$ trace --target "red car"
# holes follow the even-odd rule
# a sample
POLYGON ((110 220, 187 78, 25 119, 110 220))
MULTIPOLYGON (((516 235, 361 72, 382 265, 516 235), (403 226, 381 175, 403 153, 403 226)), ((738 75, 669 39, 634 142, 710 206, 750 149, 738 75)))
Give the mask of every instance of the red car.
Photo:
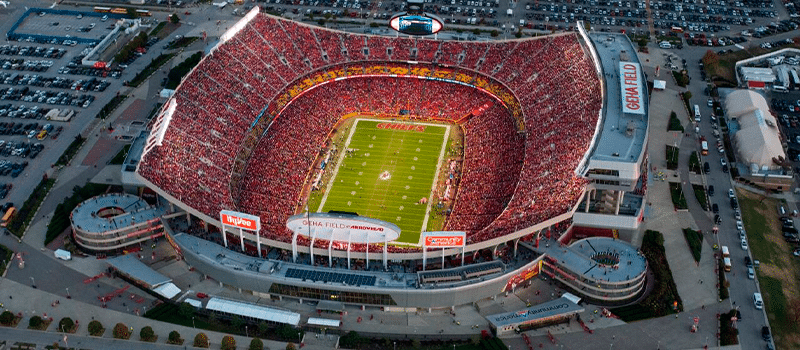
POLYGON ((197 294, 195 295, 199 298, 203 299, 208 297, 208 295, 204 293, 200 292, 196 293, 197 294))

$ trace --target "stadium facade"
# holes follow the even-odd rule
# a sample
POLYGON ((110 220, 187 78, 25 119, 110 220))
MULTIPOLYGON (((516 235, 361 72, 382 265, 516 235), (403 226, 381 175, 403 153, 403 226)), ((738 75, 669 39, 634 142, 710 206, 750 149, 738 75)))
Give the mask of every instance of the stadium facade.
MULTIPOLYGON (((528 285, 545 268, 547 249, 538 245, 544 238, 559 247, 580 234, 613 236, 617 229, 638 230, 646 191, 647 94, 646 81, 630 41, 623 35, 585 33, 581 24, 578 32, 528 39, 488 42, 458 42, 372 36, 332 31, 260 14, 257 7, 221 37, 220 42, 182 82, 152 124, 149 138, 139 140, 135 174, 123 169, 131 183, 153 191, 173 209, 185 210, 186 221, 223 232, 225 244, 243 247, 238 253, 186 233, 173 232, 164 218, 168 238, 189 264, 221 283, 264 296, 337 301, 354 304, 406 308, 434 308, 468 304, 528 285), (402 109, 413 119, 462 123, 465 131, 465 154, 521 155, 499 166, 479 157, 465 159, 463 166, 496 181, 486 185, 464 174, 446 230, 467 232, 464 246, 427 251, 430 260, 442 262, 432 270, 425 270, 422 248, 369 243, 344 245, 293 235, 285 225, 290 216, 303 213, 302 186, 308 183, 322 146, 337 126, 339 117, 330 118, 331 112, 362 112, 366 105, 376 117, 399 118, 402 109), (435 90, 451 85, 473 89, 477 97, 490 99, 498 109, 484 113, 480 106, 467 105, 457 121, 408 102, 373 104, 336 94, 346 88, 349 95, 370 94, 370 83, 417 84, 436 98, 435 90), (221 210, 239 211, 260 217, 259 230, 225 231, 218 217, 221 210), (482 144, 477 135, 495 135, 489 125, 505 125, 489 146, 482 144), (359 270, 343 268, 337 259, 362 259, 359 270), (328 119, 305 115, 299 112, 323 108, 328 119), (481 207, 462 205, 459 198, 474 198, 481 207), (288 259, 279 253, 294 250, 302 256, 288 259), (324 256, 329 262, 326 267, 308 256, 324 256), (480 202, 489 193, 498 195, 490 201, 480 202), (522 149, 507 148, 513 139, 522 149)), ((640 296, 643 288, 619 288, 618 283, 642 286, 645 274, 639 270, 632 278, 599 285, 590 293, 575 292, 596 301, 618 303, 640 296)), ((598 269, 610 268, 580 254, 564 252, 598 269)), ((398 98, 422 98, 420 92, 398 91, 398 98)))

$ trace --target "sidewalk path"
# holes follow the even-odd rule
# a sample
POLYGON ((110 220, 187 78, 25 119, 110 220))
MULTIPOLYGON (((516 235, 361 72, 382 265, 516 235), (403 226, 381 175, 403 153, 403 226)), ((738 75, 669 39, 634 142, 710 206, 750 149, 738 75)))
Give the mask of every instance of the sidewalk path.
MULTIPOLYGON (((32 315, 46 316, 54 319, 46 333, 35 331, 0 333, 0 339, 23 341, 28 338, 35 339, 38 344, 51 344, 55 341, 62 340, 62 335, 57 333, 57 324, 62 317, 70 317, 80 325, 75 335, 69 335, 73 340, 82 342, 80 348, 95 349, 142 349, 155 347, 153 343, 136 342, 140 330, 146 326, 151 326, 158 337, 157 344, 164 348, 176 348, 165 344, 169 334, 173 329, 179 332, 189 346, 198 332, 205 332, 209 337, 212 348, 220 348, 224 333, 206 331, 138 317, 132 317, 128 314, 87 304, 31 288, 8 279, 1 279, 0 284, 0 299, 6 309, 15 313, 22 312, 23 318, 16 329, 26 329, 32 315), (118 321, 134 329, 132 340, 125 341, 113 340, 112 329, 118 321), (88 337, 87 324, 93 320, 101 322, 106 330, 102 338, 88 337), (60 299, 60 304, 54 308, 49 305, 55 299, 60 299), (35 310, 31 305, 48 305, 43 309, 35 310), (9 296, 18 296, 10 299, 9 296)), ((285 343, 264 340, 265 346, 275 350, 285 348, 285 343)), ((251 338, 240 336, 233 336, 240 348, 245 348, 250 342, 251 338)), ((305 348, 314 349, 314 347, 306 346, 305 348)), ((78 343, 69 343, 74 346, 78 343)))

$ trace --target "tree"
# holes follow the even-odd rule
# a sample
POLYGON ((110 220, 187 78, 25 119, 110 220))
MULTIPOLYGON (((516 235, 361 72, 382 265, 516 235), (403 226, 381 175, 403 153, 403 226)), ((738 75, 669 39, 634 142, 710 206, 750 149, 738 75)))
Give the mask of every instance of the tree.
POLYGON ((122 323, 118 323, 114 326, 113 333, 113 337, 117 339, 128 339, 130 336, 130 331, 128 327, 124 324, 122 323))
POLYGON ((4 311, 0 316, 0 324, 7 326, 11 325, 15 319, 15 315, 9 311, 4 311))
POLYGON ((296 347, 294 343, 289 342, 289 344, 288 342, 285 348, 285 350, 296 350, 296 347))
POLYGON ((206 334, 202 332, 200 332, 195 336, 193 346, 203 348, 208 348, 209 346, 209 340, 206 334))
POLYGON ((789 303, 789 312, 791 319, 793 323, 797 323, 800 319, 800 299, 792 299, 789 303))
POLYGON ((140 339, 144 341, 154 341, 155 339, 155 334, 153 329, 149 326, 144 326, 140 331, 140 339))
POLYGON ((173 24, 178 24, 180 21, 179 16, 178 18, 177 14, 172 14, 170 17, 170 22, 173 24))
POLYGON ((131 18, 131 19, 135 19, 139 17, 139 15, 134 8, 126 7, 128 8, 125 8, 127 16, 131 18))
POLYGON ((194 316, 197 309, 193 306, 186 302, 184 302, 179 305, 178 312, 179 315, 184 318, 189 319, 194 316))
POLYGON ((492 30, 490 34, 493 37, 498 37, 499 35, 499 31, 495 29, 496 30, 492 30))
POLYGON ((268 333, 270 329, 269 325, 265 322, 261 321, 258 326, 260 334, 262 334, 263 335, 268 333))
POLYGON ((67 317, 63 317, 59 322, 59 323, 58 331, 66 332, 70 332, 74 327, 75 326, 74 322, 71 318, 67 317))
POLYGON ((173 344, 179 344, 179 345, 183 343, 183 339, 181 339, 180 334, 176 331, 174 330, 169 333, 168 338, 168 343, 173 344))
POLYGON ((702 60, 705 66, 715 64, 719 62, 719 55, 715 52, 709 49, 703 57, 702 60))
POLYGON ((283 339, 288 340, 292 340, 294 339, 299 335, 297 334, 302 332, 302 331, 287 324, 280 324, 276 329, 274 333, 283 339))
POLYGON ((222 342, 221 349, 224 350, 235 350, 236 348, 236 343, 235 339, 231 336, 227 335, 222 338, 222 342))
POLYGON ((647 45, 647 41, 648 42, 646 37, 641 37, 638 41, 638 45, 641 47, 645 47, 647 45))
POLYGON ((340 338, 340 346, 347 348, 357 348, 361 343, 365 342, 365 339, 361 337, 356 331, 351 331, 341 337, 340 338))
POLYGON ((258 338, 253 338, 251 341, 248 349, 251 350, 263 350, 264 345, 262 340, 258 338))
POLYGON ((89 332, 89 334, 93 336, 97 336, 101 335, 104 331, 104 329, 102 325, 99 321, 95 320, 93 320, 88 324, 87 328, 89 332))
POLYGON ((236 329, 240 329, 242 328, 244 324, 244 320, 239 316, 238 315, 234 315, 231 319, 231 326, 236 329))
POLYGON ((43 325, 44 321, 40 316, 36 315, 30 318, 29 323, 29 328, 34 329, 38 329, 43 325))

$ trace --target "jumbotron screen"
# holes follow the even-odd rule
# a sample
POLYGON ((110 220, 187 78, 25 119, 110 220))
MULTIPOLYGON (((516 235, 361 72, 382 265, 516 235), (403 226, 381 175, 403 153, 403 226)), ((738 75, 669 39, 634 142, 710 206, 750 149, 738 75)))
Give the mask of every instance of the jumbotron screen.
POLYGON ((412 35, 430 35, 436 33, 442 29, 442 23, 434 18, 416 15, 401 15, 395 17, 390 20, 390 27, 402 33, 412 35))

